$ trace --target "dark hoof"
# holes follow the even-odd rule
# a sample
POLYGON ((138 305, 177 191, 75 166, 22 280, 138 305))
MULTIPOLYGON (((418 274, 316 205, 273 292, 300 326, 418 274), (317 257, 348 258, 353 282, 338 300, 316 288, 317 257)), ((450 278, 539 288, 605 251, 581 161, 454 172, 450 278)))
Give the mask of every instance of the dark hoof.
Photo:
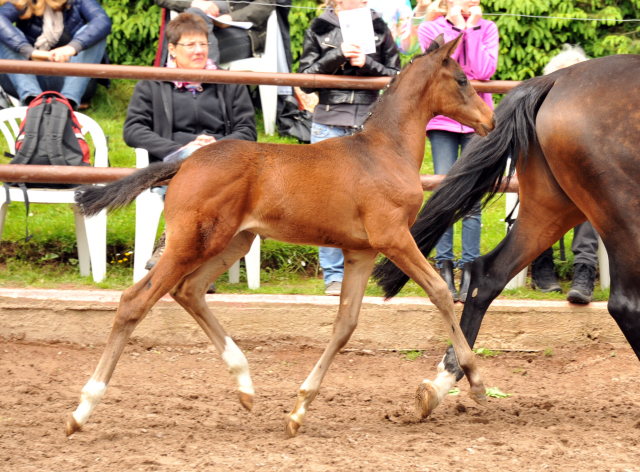
POLYGON ((480 405, 485 406, 487 405, 487 400, 485 390, 477 392, 470 391, 469 393, 469 397, 474 401, 480 405))
POLYGON ((66 437, 70 436, 81 429, 81 427, 74 418, 72 413, 69 413, 66 423, 66 437))
POLYGON ((301 425, 296 421, 292 419, 288 414, 285 418, 285 433, 288 437, 293 438, 297 433, 297 432, 301 425))
POLYGON ((239 391, 237 392, 239 400, 242 405, 246 410, 251 411, 253 404, 253 400, 254 396, 250 394, 243 392, 239 391))
POLYGON ((416 414, 418 418, 423 419, 427 418, 439 404, 439 401, 435 389, 429 380, 426 380, 420 384, 416 390, 415 399, 416 414))

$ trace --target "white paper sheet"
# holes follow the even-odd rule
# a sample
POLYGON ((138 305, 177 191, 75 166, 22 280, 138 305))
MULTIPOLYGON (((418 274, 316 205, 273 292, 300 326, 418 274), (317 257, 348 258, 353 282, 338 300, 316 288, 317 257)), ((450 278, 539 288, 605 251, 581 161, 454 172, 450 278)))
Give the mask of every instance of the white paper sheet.
POLYGON ((209 14, 206 16, 210 17, 215 25, 224 25, 248 30, 253 26, 253 22, 244 22, 228 21, 220 20, 219 17, 215 17, 209 14))
POLYGON ((376 52, 374 29, 370 9, 365 7, 351 10, 345 10, 338 13, 344 43, 354 44, 358 45, 363 50, 364 54, 370 54, 376 52))

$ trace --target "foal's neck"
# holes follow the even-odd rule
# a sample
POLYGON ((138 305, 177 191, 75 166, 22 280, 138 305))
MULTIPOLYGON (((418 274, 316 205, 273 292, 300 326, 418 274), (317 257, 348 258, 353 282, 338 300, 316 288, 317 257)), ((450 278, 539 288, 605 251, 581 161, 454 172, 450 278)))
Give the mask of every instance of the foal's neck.
POLYGON ((363 132, 371 135, 380 134, 385 136, 393 151, 393 155, 399 155, 401 159, 411 162, 419 170, 424 159, 425 141, 425 132, 427 124, 434 116, 431 106, 428 90, 433 74, 428 74, 429 77, 419 76, 418 69, 412 66, 406 66, 410 68, 402 72, 405 76, 398 77, 398 84, 392 84, 383 96, 381 101, 375 108, 372 115, 365 125, 363 132))

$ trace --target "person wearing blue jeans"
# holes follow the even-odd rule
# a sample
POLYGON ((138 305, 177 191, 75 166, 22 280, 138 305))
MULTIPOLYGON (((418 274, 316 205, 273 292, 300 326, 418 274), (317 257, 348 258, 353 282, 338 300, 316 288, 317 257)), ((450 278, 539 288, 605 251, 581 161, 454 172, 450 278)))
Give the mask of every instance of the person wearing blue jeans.
MULTIPOLYGON (((367 7, 367 0, 326 0, 320 8, 325 8, 319 17, 313 20, 305 34, 302 53, 298 72, 310 74, 328 74, 340 76, 394 76, 400 71, 399 52, 389 29, 379 13, 371 12, 371 20, 375 36, 376 51, 366 55, 359 45, 344 43, 337 12, 367 7)), ((330 138, 347 136, 362 128, 370 112, 371 107, 379 98, 379 92, 373 90, 322 89, 302 88, 305 93, 318 92, 319 102, 314 111, 311 138, 311 144, 330 138)), ((344 271, 344 261, 342 251, 336 248, 321 247, 318 252, 325 284, 325 295, 340 296, 344 271)))
MULTIPOLYGON (((481 221, 481 213, 479 205, 473 213, 464 217, 462 223, 462 255, 458 263, 458 267, 463 270, 461 282, 460 293, 456 291, 453 279, 453 227, 449 228, 436 245, 436 268, 440 269, 442 275, 449 287, 455 302, 459 300, 465 302, 470 278, 471 263, 480 255, 481 221)), ((427 134, 430 140, 435 174, 440 175, 447 174, 472 137, 472 133, 461 133, 439 130, 429 130, 427 134)))
MULTIPOLYGON (((40 76, 21 74, 2 74, 0 78, 0 85, 10 95, 18 97, 23 105, 27 105, 30 100, 44 91, 58 91, 73 104, 74 109, 78 108, 87 85, 92 78, 86 77, 40 76)), ((88 63, 99 64, 105 52, 107 39, 105 38, 89 48, 81 51, 69 59, 69 63, 88 63)), ((0 59, 20 60, 25 58, 0 42, 0 59)))
MULTIPOLYGON (((342 250, 338 248, 328 247, 319 247, 319 261, 323 271, 323 275, 325 286, 330 288, 334 282, 341 284, 344 272, 344 260, 342 250)), ((355 128, 351 127, 320 124, 313 122, 311 132, 311 145, 326 139, 351 135, 355 132, 355 128)))
MULTIPOLYGON (((6 2, 0 8, 0 59, 19 60, 46 60, 54 62, 89 63, 100 63, 105 53, 107 37, 111 30, 111 21, 96 0, 46 0, 41 4, 27 3, 25 8, 17 1, 6 2)), ((75 109, 79 107, 82 98, 91 79, 84 77, 67 77, 39 76, 20 74, 1 74, 0 83, 6 92, 19 98, 23 105, 28 105, 31 100, 44 91, 57 91, 67 98, 75 109)))

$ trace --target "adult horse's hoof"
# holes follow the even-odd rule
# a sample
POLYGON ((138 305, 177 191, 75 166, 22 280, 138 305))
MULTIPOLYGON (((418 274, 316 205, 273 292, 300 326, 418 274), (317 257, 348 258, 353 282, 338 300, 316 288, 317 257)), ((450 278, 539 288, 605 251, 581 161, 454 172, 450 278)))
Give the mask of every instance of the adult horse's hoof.
POLYGON ((242 405, 246 410, 251 411, 253 404, 253 395, 250 394, 245 392, 238 391, 237 393, 239 400, 242 405))
POLYGON ((297 432, 301 425, 296 421, 292 419, 290 415, 285 416, 285 434, 289 437, 294 438, 297 433, 297 432))
POLYGON ((469 391, 469 397, 474 401, 479 404, 483 406, 487 406, 486 390, 484 388, 480 391, 469 391))
POLYGON ((66 423, 66 437, 70 436, 77 431, 78 431, 82 428, 81 427, 77 422, 74 417, 72 413, 69 413, 66 423))
POLYGON ((418 387, 416 391, 415 398, 416 414, 418 418, 423 419, 428 417, 439 404, 438 396, 435 389, 430 380, 424 380, 418 387))

